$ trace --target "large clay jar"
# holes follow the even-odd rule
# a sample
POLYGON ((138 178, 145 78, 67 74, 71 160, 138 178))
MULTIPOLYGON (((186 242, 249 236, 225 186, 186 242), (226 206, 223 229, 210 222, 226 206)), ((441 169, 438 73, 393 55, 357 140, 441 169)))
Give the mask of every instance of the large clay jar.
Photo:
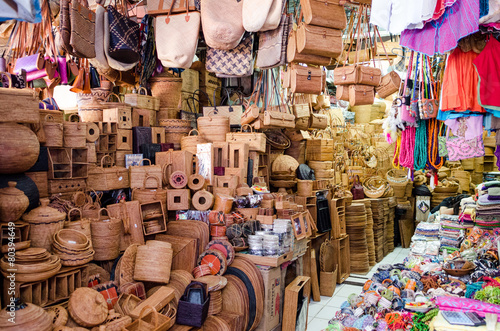
POLYGON ((28 197, 24 193, 24 192, 16 188, 17 183, 13 181, 8 181, 8 187, 0 189, 0 221, 5 223, 12 222, 19 220, 23 213, 25 212, 29 205, 29 201, 28 197))
POLYGON ((51 246, 54 234, 64 227, 64 222, 66 218, 66 214, 60 212, 56 209, 48 206, 50 199, 40 199, 41 206, 32 210, 28 213, 22 216, 23 221, 28 222, 30 225, 29 239, 32 247, 39 247, 47 249, 47 251, 51 251, 51 246))
POLYGON ((36 162, 39 156, 40 146, 39 142, 35 133, 28 128, 22 125, 14 123, 0 123, 0 174, 6 174, 21 173, 26 171, 32 167, 36 162))

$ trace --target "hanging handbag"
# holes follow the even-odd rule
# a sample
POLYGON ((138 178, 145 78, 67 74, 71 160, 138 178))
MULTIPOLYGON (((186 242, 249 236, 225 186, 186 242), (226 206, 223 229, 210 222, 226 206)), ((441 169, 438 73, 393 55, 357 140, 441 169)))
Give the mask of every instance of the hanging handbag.
POLYGON ((202 28, 206 44, 212 48, 227 50, 232 49, 239 45, 242 38, 245 32, 242 21, 242 15, 243 1, 231 0, 203 0, 203 5, 201 8, 201 18, 202 28))
POLYGON ((130 187, 129 174, 128 169, 124 167, 113 166, 113 162, 112 158, 108 154, 101 159, 101 166, 93 166, 89 167, 88 174, 87 183, 87 187, 97 191, 104 191, 111 190, 128 188, 130 187), (110 159, 110 166, 105 168, 104 163, 106 159, 110 159))
POLYGON ((423 81, 421 85, 422 91, 422 105, 420 115, 420 119, 427 119, 436 118, 438 114, 439 107, 438 92, 438 82, 434 82, 434 80, 430 62, 429 57, 426 56, 427 60, 423 63, 423 67, 425 67, 425 73, 422 67, 422 77, 423 81))
POLYGON ((349 102, 351 106, 366 105, 372 105, 374 102, 375 95, 373 86, 365 85, 349 85, 349 102))
POLYGON ((95 13, 85 6, 81 4, 78 0, 73 0, 71 4, 70 19, 71 29, 70 44, 73 49, 73 54, 79 54, 79 57, 89 58, 93 58, 96 56, 95 49, 95 13))
MULTIPOLYGON (((107 9, 109 28, 109 47, 108 52, 109 56, 118 61, 129 64, 139 62, 139 25, 126 16, 116 10, 115 7, 110 5, 107 9)), ((127 10, 125 3, 123 6, 125 11, 127 10)))
POLYGON ((259 48, 257 54, 256 63, 256 67, 268 69, 282 64, 283 56, 283 42, 287 39, 282 36, 287 32, 287 28, 289 23, 287 15, 283 15, 282 18, 281 23, 278 28, 273 30, 259 33, 259 48))
POLYGON ((96 8, 95 17, 95 42, 94 40, 96 56, 88 61, 99 71, 105 71, 110 69, 104 48, 105 30, 104 26, 105 22, 105 16, 107 16, 106 10, 101 4, 97 4, 96 8))
POLYGON ((257 81, 254 87, 254 89, 245 108, 246 108, 241 118, 241 123, 242 125, 246 124, 250 124, 259 118, 260 112, 260 108, 258 104, 261 100, 263 92, 263 80, 264 72, 261 72, 257 81))
POLYGON ((234 132, 226 133, 226 142, 231 143, 244 143, 248 144, 250 151, 254 151, 262 153, 265 153, 266 147, 266 134, 259 132, 254 132, 251 126, 245 123, 242 127, 240 132, 234 132), (249 132, 243 132, 245 127, 251 131, 249 132))
POLYGON ((122 76, 122 73, 118 73, 117 71, 121 71, 124 72, 130 70, 135 67, 138 61, 133 63, 123 62, 116 59, 111 56, 110 51, 111 34, 110 25, 110 18, 107 12, 104 16, 104 42, 103 47, 110 69, 105 72, 100 73, 105 76, 112 81, 116 80, 122 76))
POLYGON ((296 38, 297 33, 295 30, 291 29, 288 39, 287 50, 287 62, 292 63, 292 62, 301 63, 305 63, 315 65, 323 65, 325 66, 330 64, 332 59, 329 57, 322 56, 309 54, 304 54, 300 53, 297 49, 297 36, 296 38))
POLYGON ((221 75, 236 77, 243 77, 252 75, 253 71, 253 44, 254 38, 253 34, 241 41, 239 45, 233 49, 227 50, 219 49, 208 47, 206 58, 206 70, 221 75))
POLYGON ((290 80, 291 90, 292 93, 297 93, 320 94, 324 90, 325 84, 326 75, 325 75, 322 67, 307 67, 297 64, 293 64, 289 67, 291 78, 290 80))
POLYGON ((277 88, 278 84, 274 76, 274 71, 271 71, 271 77, 272 91, 271 104, 275 99, 276 105, 267 106, 264 112, 260 127, 254 125, 254 128, 258 129, 262 129, 267 127, 278 128, 295 128, 295 116, 291 112, 288 106, 284 101, 283 95, 279 92, 277 88))
POLYGON ((323 114, 312 113, 310 119, 309 128, 322 130, 327 128, 328 124, 328 119, 327 115, 323 114))
POLYGON ((446 137, 442 135, 442 130, 445 125, 443 124, 445 123, 441 123, 441 124, 438 136, 438 153, 440 157, 447 157, 448 155, 448 151, 446 145, 446 137))
POLYGON ((266 19, 263 25, 258 31, 263 32, 277 29, 279 27, 285 7, 286 7, 286 0, 273 0, 272 4, 266 19))
POLYGON ((241 126, 241 118, 243 111, 243 107, 240 105, 229 105, 230 100, 230 96, 228 91, 226 88, 222 88, 222 90, 226 91, 227 96, 227 100, 228 106, 217 106, 216 97, 216 93, 219 88, 214 89, 213 102, 213 106, 207 107, 203 107, 203 116, 209 116, 209 113, 212 113, 211 117, 219 117, 221 116, 225 117, 229 117, 230 125, 237 126, 241 126))
POLYGON ((303 22, 301 22, 297 30, 296 41, 297 39, 297 49, 299 53, 304 54, 318 55, 330 58, 336 58, 341 54, 343 49, 342 36, 342 31, 319 26, 308 25, 303 22))
POLYGON ((282 0, 243 0, 242 13, 242 23, 245 30, 251 32, 256 32, 260 30, 264 25, 266 21, 267 17, 274 2, 282 0))
POLYGON ((344 7, 339 0, 301 0, 301 6, 303 13, 305 23, 307 24, 341 30, 345 29, 347 25, 347 20, 344 7))
MULTIPOLYGON (((181 68, 190 68, 193 62, 198 42, 198 38, 200 27, 200 12, 191 12, 187 9, 185 13, 181 13, 173 16, 170 12, 166 15, 157 16, 155 20, 155 34, 156 46, 158 54, 158 58, 164 67, 181 68)), ((176 2, 181 0, 173 0, 171 6, 171 10, 176 2)))
POLYGON ((148 15, 158 15, 171 13, 172 14, 183 13, 187 11, 196 11, 198 10, 195 5, 195 0, 148 0, 147 5, 147 11, 148 15))
POLYGON ((204 115, 198 112, 199 107, 196 107, 195 102, 199 102, 200 104, 199 99, 195 98, 197 92, 203 93, 211 106, 212 106, 212 102, 208 95, 203 91, 201 90, 197 90, 195 91, 194 91, 192 96, 191 96, 186 99, 186 103, 188 107, 189 110, 185 109, 180 110, 180 118, 183 120, 187 120, 191 122, 191 127, 194 129, 198 128, 197 127, 197 119, 202 116, 204 115), (193 104, 193 108, 191 107, 191 103, 193 104))

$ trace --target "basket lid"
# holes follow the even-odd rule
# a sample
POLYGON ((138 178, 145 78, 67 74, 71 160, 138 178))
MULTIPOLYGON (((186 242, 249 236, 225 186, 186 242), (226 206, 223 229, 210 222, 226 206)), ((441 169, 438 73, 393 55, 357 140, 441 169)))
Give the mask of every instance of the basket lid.
POLYGON ((95 326, 103 323, 108 315, 108 309, 106 301, 103 295, 93 289, 83 287, 75 290, 71 295, 68 304, 68 310, 75 321, 81 321, 89 326, 95 326))
POLYGON ((8 183, 8 187, 2 188, 0 190, 0 196, 3 195, 19 196, 18 197, 25 195, 23 191, 16 188, 17 182, 13 181, 9 181, 8 183))
POLYGON ((0 311, 0 329, 7 330, 27 330, 52 330, 52 319, 48 313, 40 307, 31 303, 22 303, 20 299, 16 299, 14 308, 16 316, 16 322, 14 325, 10 320, 10 308, 8 312, 6 307, 0 311))
POLYGON ((66 219, 66 214, 58 211, 57 209, 48 206, 51 200, 48 199, 40 199, 41 206, 38 207, 23 215, 22 218, 25 221, 31 223, 45 223, 57 221, 62 221, 66 219))

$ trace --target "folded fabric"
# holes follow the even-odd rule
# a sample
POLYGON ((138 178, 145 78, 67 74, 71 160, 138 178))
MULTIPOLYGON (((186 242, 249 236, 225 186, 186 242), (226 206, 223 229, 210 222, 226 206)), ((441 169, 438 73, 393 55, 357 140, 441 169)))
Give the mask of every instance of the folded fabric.
POLYGON ((500 197, 500 187, 489 187, 488 190, 489 199, 492 200, 492 198, 499 199, 500 197))
POLYGON ((490 187, 500 187, 500 181, 490 181, 488 182, 482 183, 482 190, 484 190, 490 187))
POLYGON ((486 194, 481 196, 478 199, 478 203, 480 206, 483 205, 499 205, 500 203, 500 201, 496 200, 491 200, 488 194, 486 194))
POLYGON ((477 300, 469 299, 461 297, 458 298, 454 297, 449 297, 441 296, 436 298, 436 304, 439 306, 440 310, 455 311, 462 311, 475 312, 484 317, 486 313, 490 313, 497 314, 500 322, 500 305, 498 305, 482 302, 477 300))

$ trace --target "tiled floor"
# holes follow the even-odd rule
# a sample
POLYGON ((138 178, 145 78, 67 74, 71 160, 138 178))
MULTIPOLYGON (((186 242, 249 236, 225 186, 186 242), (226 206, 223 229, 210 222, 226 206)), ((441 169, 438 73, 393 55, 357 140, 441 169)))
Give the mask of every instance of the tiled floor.
POLYGON ((328 322, 335 314, 339 310, 341 305, 351 293, 359 294, 362 290, 362 284, 375 273, 379 265, 401 263, 409 255, 409 249, 404 249, 400 247, 396 247, 393 252, 387 255, 383 260, 373 267, 369 273, 365 275, 359 275, 353 274, 342 284, 337 285, 334 295, 331 297, 321 296, 321 301, 317 302, 311 301, 309 305, 308 320, 308 331, 319 331, 323 330, 328 326, 328 322), (351 285, 354 283, 361 284, 359 285, 351 285))

